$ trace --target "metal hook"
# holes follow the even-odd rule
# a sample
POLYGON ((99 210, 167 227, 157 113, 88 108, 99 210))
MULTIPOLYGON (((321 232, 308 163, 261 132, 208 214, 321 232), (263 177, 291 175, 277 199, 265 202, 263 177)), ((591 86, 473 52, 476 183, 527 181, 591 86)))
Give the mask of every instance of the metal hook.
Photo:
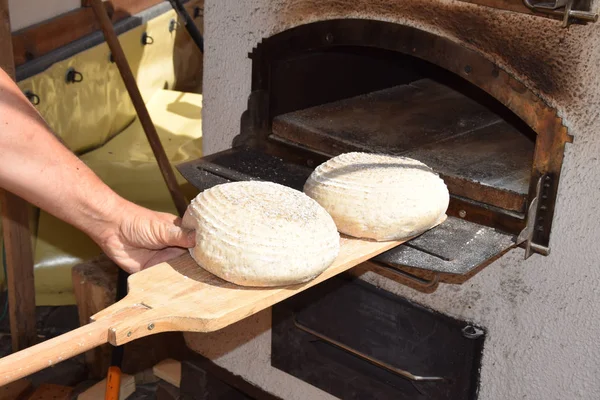
POLYGON ((169 25, 169 32, 171 33, 177 29, 178 23, 175 19, 171 19, 169 25))
POLYGON ((83 75, 79 72, 77 71, 73 68, 69 68, 67 71, 66 76, 65 78, 67 83, 77 83, 82 81, 83 79, 83 75))
POLYGON ((40 103, 40 99, 39 96, 29 90, 25 90, 24 94, 33 105, 37 105, 40 103))
POLYGON ((142 34, 141 41, 143 45, 149 45, 154 43, 154 39, 145 32, 142 34))
POLYGON ((410 281, 416 285, 424 289, 432 287, 439 283, 440 277, 436 272, 431 280, 427 280, 417 276, 410 273, 393 267, 378 261, 372 259, 368 261, 380 268, 388 271, 391 273, 399 276, 410 281))

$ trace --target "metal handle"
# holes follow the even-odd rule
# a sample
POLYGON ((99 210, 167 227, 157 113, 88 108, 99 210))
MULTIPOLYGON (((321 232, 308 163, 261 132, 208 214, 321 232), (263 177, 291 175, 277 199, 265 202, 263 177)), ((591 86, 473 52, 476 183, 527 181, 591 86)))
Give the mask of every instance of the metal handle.
POLYGON ((29 90, 26 90, 24 93, 25 95, 28 99, 33 105, 39 105, 40 101, 40 99, 38 95, 34 93, 29 90))
POLYGON ((150 45, 154 43, 154 39, 146 32, 142 33, 141 42, 143 45, 150 45))
POLYGON ((83 79, 83 75, 79 72, 77 71, 73 68, 69 68, 66 74, 65 79, 67 83, 77 83, 82 81, 83 79))
POLYGON ((408 371, 397 368, 363 353, 353 349, 335 340, 317 332, 299 323, 294 314, 293 319, 294 325, 299 329, 320 339, 327 343, 335 346, 364 360, 384 369, 413 381, 444 381, 446 378, 434 376, 422 376, 416 375, 408 371))

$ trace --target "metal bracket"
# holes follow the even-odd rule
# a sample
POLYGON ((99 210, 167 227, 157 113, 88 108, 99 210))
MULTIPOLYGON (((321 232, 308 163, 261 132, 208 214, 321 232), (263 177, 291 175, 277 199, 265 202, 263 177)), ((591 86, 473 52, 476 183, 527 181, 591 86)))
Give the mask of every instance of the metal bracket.
POLYGON ((598 13, 590 11, 572 9, 574 0, 557 0, 549 1, 541 0, 543 1, 535 0, 523 0, 526 7, 535 12, 545 13, 544 14, 562 17, 563 21, 562 27, 568 27, 570 20, 573 19, 586 22, 596 22, 598 19, 598 13))
POLYGON ((544 198, 546 196, 542 196, 542 187, 548 187, 549 185, 550 176, 544 173, 537 181, 535 196, 530 205, 528 211, 526 227, 522 230, 518 236, 516 245, 519 245, 525 242, 525 259, 527 259, 535 252, 545 255, 549 255, 549 248, 545 246, 540 245, 533 242, 533 237, 536 229, 544 228, 538 224, 538 215, 540 209, 545 209, 544 198))

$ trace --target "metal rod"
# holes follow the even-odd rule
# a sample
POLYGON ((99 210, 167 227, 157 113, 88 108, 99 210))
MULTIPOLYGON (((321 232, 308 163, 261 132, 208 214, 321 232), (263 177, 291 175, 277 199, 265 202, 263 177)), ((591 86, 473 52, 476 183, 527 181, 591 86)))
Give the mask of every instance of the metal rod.
POLYGON ((391 273, 402 277, 406 279, 423 288, 429 288, 435 286, 439 281, 439 274, 436 272, 431 280, 427 280, 419 277, 415 275, 398 269, 387 265, 378 261, 372 259, 368 261, 375 265, 379 268, 385 269, 391 273))
POLYGON ((327 343, 335 346, 360 358, 388 371, 402 376, 413 381, 441 381, 446 380, 446 378, 434 376, 422 376, 416 375, 408 371, 397 368, 363 353, 349 347, 329 337, 315 331, 299 323, 294 314, 293 321, 297 328, 316 337, 317 337, 327 343))
POLYGON ((179 0, 169 0, 172 6, 179 16, 183 18, 186 29, 202 53, 204 53, 203 37, 199 31, 193 20, 179 0))
POLYGON ((149 114, 127 60, 102 1, 103 0, 91 0, 90 3, 97 17, 114 60, 118 68, 141 123, 158 164, 160 170, 165 181, 174 203, 180 216, 183 216, 187 208, 187 203, 180 189, 176 180, 175 175, 163 148, 154 125, 149 114))

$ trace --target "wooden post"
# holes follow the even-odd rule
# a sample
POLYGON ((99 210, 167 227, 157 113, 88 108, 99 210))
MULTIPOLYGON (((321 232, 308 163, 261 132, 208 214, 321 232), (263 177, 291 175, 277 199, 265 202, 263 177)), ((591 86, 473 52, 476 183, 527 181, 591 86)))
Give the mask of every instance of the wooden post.
MULTIPOLYGON (((115 303, 117 279, 119 267, 105 255, 100 256, 77 265, 72 268, 72 277, 73 289, 77 304, 80 326, 90 323, 90 319, 93 315, 115 303)), ((85 353, 85 361, 91 378, 101 378, 105 377, 110 366, 112 346, 106 344, 90 350, 85 353)))
MULTIPOLYGON (((7 278, 10 326, 13 351, 22 350, 36 343, 35 289, 34 282, 32 246, 29 225, 29 206, 27 202, 11 193, 0 189, 0 200, 5 251, 7 267, 7 278)), ((15 79, 15 72, 8 4, 8 0, 0 0, 0 65, 12 79, 15 79)))

